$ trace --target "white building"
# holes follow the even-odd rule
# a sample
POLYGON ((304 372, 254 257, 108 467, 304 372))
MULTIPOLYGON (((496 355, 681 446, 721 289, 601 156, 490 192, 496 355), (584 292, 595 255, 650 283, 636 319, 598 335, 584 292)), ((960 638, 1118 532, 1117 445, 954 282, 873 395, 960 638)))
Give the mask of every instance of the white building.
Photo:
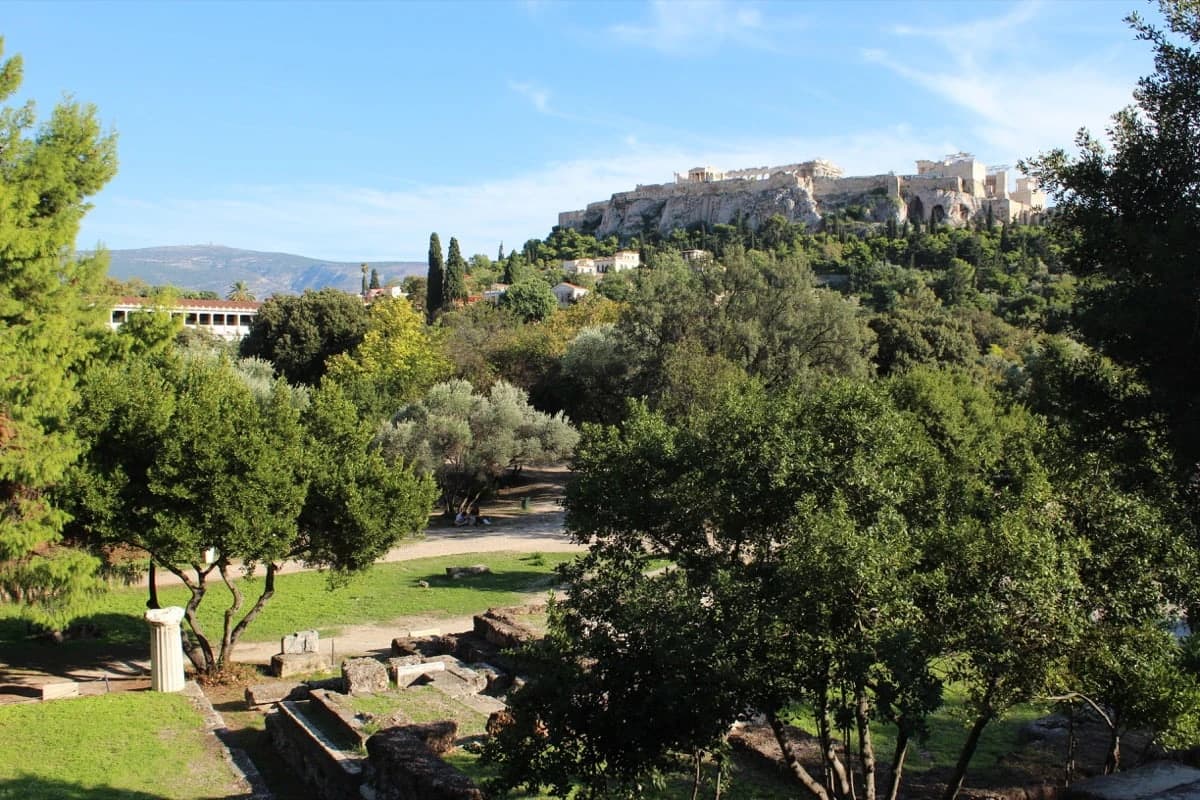
POLYGON ((566 282, 561 282, 552 288, 552 292, 559 301, 560 306, 565 306, 578 301, 589 293, 588 289, 566 282))
POLYGON ((562 267, 565 272, 576 275, 582 274, 597 275, 603 275, 612 272, 619 272, 631 269, 635 269, 641 266, 640 252, 635 250, 622 250, 617 252, 612 256, 602 256, 562 261, 562 267))
POLYGON ((246 335, 261 306, 260 302, 248 301, 183 299, 174 301, 168 307, 150 298, 136 297, 121 297, 111 310, 109 325, 112 330, 117 330, 128 318, 130 314, 142 311, 166 311, 174 318, 181 318, 185 327, 208 331, 215 337, 227 340, 236 340, 246 335))

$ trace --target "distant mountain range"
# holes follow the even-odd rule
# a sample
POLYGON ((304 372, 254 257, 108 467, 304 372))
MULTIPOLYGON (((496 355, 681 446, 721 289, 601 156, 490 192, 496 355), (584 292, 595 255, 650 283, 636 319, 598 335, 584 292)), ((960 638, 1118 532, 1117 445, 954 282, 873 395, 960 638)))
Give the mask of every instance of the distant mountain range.
MULTIPOLYGON (((217 292, 223 298, 236 281, 244 281, 253 295, 260 300, 277 293, 299 294, 305 290, 331 287, 355 293, 361 286, 361 262, 331 262, 291 254, 262 252, 210 245, 172 246, 110 251, 109 275, 119 280, 139 279, 151 285, 170 285, 185 289, 217 292)), ((428 266, 423 262, 368 262, 368 266, 378 271, 381 283, 398 282, 408 275, 425 274, 428 266)))

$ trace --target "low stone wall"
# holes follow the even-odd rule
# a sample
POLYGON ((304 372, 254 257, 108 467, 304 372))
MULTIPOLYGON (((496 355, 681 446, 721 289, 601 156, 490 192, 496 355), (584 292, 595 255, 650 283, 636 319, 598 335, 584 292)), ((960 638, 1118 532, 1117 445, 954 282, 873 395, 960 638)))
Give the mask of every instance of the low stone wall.
POLYGON ((275 749, 289 766, 308 784, 313 787, 321 800, 361 800, 360 789, 363 782, 363 758, 349 755, 340 749, 306 719, 293 701, 281 701, 276 711, 266 717, 266 728, 275 749))
POLYGON ((484 795, 468 777, 439 758, 423 740, 422 734, 413 728, 428 726, 395 727, 378 733, 367 739, 367 749, 370 759, 370 774, 368 784, 377 800, 484 800, 484 795))

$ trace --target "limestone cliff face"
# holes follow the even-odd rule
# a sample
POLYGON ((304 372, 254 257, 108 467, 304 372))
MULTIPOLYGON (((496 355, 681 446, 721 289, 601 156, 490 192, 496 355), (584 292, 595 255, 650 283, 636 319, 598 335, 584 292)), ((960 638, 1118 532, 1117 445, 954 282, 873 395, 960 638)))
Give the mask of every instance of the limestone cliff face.
POLYGON ((569 212, 560 216, 560 225, 591 230, 601 239, 615 234, 620 237, 636 236, 652 230, 666 236, 674 229, 701 223, 709 225, 736 223, 740 215, 753 228, 777 213, 792 222, 816 225, 821 219, 809 180, 781 174, 768 180, 731 180, 707 183, 649 186, 634 191, 615 194, 609 201, 591 204, 584 212, 569 212))
POLYGON ((858 177, 811 177, 777 171, 764 179, 735 179, 640 186, 634 191, 614 194, 610 200, 590 204, 585 210, 560 213, 558 225, 594 234, 599 238, 640 236, 653 231, 665 236, 675 229, 698 225, 734 224, 740 217, 753 229, 778 213, 790 222, 816 227, 827 213, 853 207, 858 210, 855 218, 884 223, 888 218, 959 225, 983 218, 990 206, 997 221, 1027 216, 1018 203, 1002 197, 984 197, 965 190, 962 178, 938 176, 897 176, 892 174, 858 177))

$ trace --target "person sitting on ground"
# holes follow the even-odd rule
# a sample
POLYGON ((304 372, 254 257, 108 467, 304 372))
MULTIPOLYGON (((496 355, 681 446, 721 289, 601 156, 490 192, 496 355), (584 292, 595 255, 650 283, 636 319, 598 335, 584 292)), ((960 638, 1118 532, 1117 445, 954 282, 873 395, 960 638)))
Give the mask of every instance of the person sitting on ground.
POLYGON ((487 518, 481 515, 479 504, 476 501, 471 508, 470 515, 474 520, 474 525, 490 525, 490 520, 487 518))
POLYGON ((475 517, 460 509, 455 518, 454 524, 457 526, 471 525, 475 523, 475 517))

